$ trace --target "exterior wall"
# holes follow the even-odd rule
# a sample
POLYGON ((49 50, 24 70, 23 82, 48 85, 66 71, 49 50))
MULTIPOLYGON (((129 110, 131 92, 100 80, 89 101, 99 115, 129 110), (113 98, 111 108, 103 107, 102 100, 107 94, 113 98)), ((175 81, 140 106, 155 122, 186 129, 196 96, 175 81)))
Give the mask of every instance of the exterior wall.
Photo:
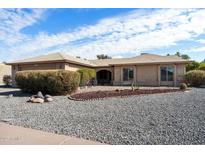
POLYGON ((46 70, 61 69, 65 69, 65 67, 64 63, 50 63, 48 64, 32 64, 16 65, 12 65, 12 72, 11 70, 12 74, 11 72, 12 76, 12 85, 15 87, 16 86, 15 77, 16 72, 20 71, 35 70, 46 70))
POLYGON ((129 66, 115 66, 114 69, 114 76, 113 85, 126 85, 131 84, 132 80, 131 82, 123 81, 123 68, 127 68, 129 67, 134 68, 134 81, 136 81, 139 85, 146 86, 178 86, 183 80, 183 75, 186 73, 185 68, 185 64, 180 64, 174 65, 176 64, 169 64, 161 65, 157 64, 159 65, 139 65, 133 66, 135 65, 129 66), (170 66, 170 65, 174 67, 174 81, 160 81, 160 75, 161 77, 160 71, 160 67, 163 66, 170 66))
POLYGON ((64 69, 64 64, 62 63, 53 63, 49 64, 36 64, 22 65, 18 65, 18 70, 20 71, 35 70, 45 70, 60 69, 64 69))
POLYGON ((77 71, 80 67, 81 69, 81 66, 73 64, 65 63, 65 70, 73 71, 77 71))
POLYGON ((115 66, 114 69, 114 78, 113 85, 121 85, 122 76, 121 75, 121 67, 119 67, 115 66))
POLYGON ((183 75, 185 75, 186 71, 186 69, 185 64, 179 64, 177 65, 176 66, 176 85, 179 85, 182 81, 183 83, 183 75))
POLYGON ((134 81, 136 81, 141 85, 157 86, 158 84, 158 69, 157 65, 148 65, 146 66, 142 65, 136 66, 133 65, 129 66, 118 66, 114 67, 114 79, 113 84, 116 85, 129 85, 133 82, 131 81, 123 81, 123 68, 133 68, 134 70, 134 81))
POLYGON ((6 75, 11 75, 11 66, 6 65, 2 63, 0 63, 0 85, 3 84, 3 76, 6 75))
MULTIPOLYGON (((161 65, 157 64, 159 65, 141 65, 121 66, 107 67, 95 68, 96 72, 100 71, 101 70, 107 70, 111 72, 112 76, 111 75, 112 84, 115 85, 127 85, 131 84, 132 81, 123 81, 123 68, 133 68, 134 70, 134 81, 136 81, 139 85, 148 86, 158 86, 162 85, 171 86, 179 85, 180 81, 181 83, 183 79, 182 77, 185 73, 185 64, 171 64, 161 65), (160 81, 160 66, 167 66, 169 65, 173 65, 174 67, 174 81, 160 81)), ((12 78, 14 87, 16 85, 15 80, 14 81, 16 72, 20 71, 29 70, 44 70, 59 69, 63 69, 72 71, 76 71, 83 66, 73 64, 65 63, 52 63, 48 64, 39 64, 19 65, 13 65, 12 68, 12 78)))
MULTIPOLYGON (((161 73, 160 73, 159 74, 159 82, 160 82, 159 85, 160 86, 175 86, 175 82, 173 81, 160 81, 161 80, 160 77, 161 77, 161 73)), ((166 64, 162 65, 159 65, 159 72, 160 72, 160 66, 161 67, 166 66, 164 67, 169 66, 173 66, 174 70, 174 80, 176 80, 176 72, 175 68, 176 70, 176 65, 172 64, 166 64)))
POLYGON ((158 86, 158 66, 156 65, 145 65, 141 66, 136 66, 136 80, 134 81, 137 81, 139 85, 150 86, 158 86))

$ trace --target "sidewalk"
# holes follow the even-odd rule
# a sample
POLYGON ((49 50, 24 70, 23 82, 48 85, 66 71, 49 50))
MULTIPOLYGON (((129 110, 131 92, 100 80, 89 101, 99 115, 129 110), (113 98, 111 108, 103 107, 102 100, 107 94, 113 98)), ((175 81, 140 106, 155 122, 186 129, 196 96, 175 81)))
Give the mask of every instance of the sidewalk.
POLYGON ((27 145, 31 144, 40 145, 97 145, 102 144, 97 142, 96 142, 67 136, 63 135, 59 135, 51 133, 41 131, 27 128, 16 126, 11 125, 3 123, 0 123, 0 145, 6 145, 10 144, 14 145, 18 144, 19 145, 23 145, 27 144, 27 145))

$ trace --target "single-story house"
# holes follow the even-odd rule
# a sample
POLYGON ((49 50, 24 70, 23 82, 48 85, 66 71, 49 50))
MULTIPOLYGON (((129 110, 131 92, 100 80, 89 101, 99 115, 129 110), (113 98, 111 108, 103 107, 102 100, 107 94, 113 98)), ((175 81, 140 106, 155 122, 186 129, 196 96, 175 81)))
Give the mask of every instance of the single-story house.
POLYGON ((11 75, 11 66, 5 65, 4 63, 0 63, 0 85, 1 85, 5 84, 3 82, 3 76, 6 75, 11 75))
POLYGON ((50 54, 22 60, 6 63, 12 66, 12 71, 13 85, 15 85, 15 76, 16 72, 20 71, 31 70, 44 70, 61 69, 75 71, 82 67, 92 68, 96 70, 97 75, 96 76, 97 83, 100 85, 126 85, 130 84, 135 80, 139 85, 150 86, 177 86, 182 80, 182 76, 186 73, 185 66, 189 61, 181 58, 177 56, 164 56, 152 54, 144 53, 138 56, 130 58, 121 58, 107 59, 93 60, 89 60, 78 58, 73 57, 63 53, 57 52, 59 53, 54 53, 50 54))

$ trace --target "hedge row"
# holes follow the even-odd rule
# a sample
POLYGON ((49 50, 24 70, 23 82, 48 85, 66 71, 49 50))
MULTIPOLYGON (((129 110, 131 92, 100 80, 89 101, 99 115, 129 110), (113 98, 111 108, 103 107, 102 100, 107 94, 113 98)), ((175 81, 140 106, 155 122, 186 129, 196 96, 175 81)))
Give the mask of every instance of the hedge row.
POLYGON ((80 77, 79 73, 71 71, 63 70, 51 70, 47 71, 23 71, 17 72, 15 79, 18 87, 22 89, 23 91, 33 93, 40 91, 45 94, 62 95, 70 94, 77 90, 80 81, 80 77))
POLYGON ((84 86, 88 84, 90 81, 94 80, 96 76, 96 72, 95 69, 87 68, 81 68, 77 71, 80 73, 80 85, 84 86))
POLYGON ((192 86, 194 86, 198 87, 202 85, 205 85, 205 71, 199 70, 192 70, 194 71, 190 71, 185 74, 185 78, 186 82, 192 86))

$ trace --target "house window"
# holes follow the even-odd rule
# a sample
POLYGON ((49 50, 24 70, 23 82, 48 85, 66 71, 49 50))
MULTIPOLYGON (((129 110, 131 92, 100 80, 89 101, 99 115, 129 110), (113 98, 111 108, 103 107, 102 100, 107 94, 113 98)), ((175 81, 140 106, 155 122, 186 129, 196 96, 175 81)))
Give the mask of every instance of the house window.
POLYGON ((133 68, 123 68, 123 81, 129 81, 134 79, 134 72, 133 68))
POLYGON ((168 66, 166 67, 162 67, 160 68, 161 74, 161 81, 173 81, 173 73, 174 75, 173 70, 174 70, 172 66, 168 66))
POLYGON ((63 69, 63 65, 61 64, 59 64, 59 69, 63 69))

